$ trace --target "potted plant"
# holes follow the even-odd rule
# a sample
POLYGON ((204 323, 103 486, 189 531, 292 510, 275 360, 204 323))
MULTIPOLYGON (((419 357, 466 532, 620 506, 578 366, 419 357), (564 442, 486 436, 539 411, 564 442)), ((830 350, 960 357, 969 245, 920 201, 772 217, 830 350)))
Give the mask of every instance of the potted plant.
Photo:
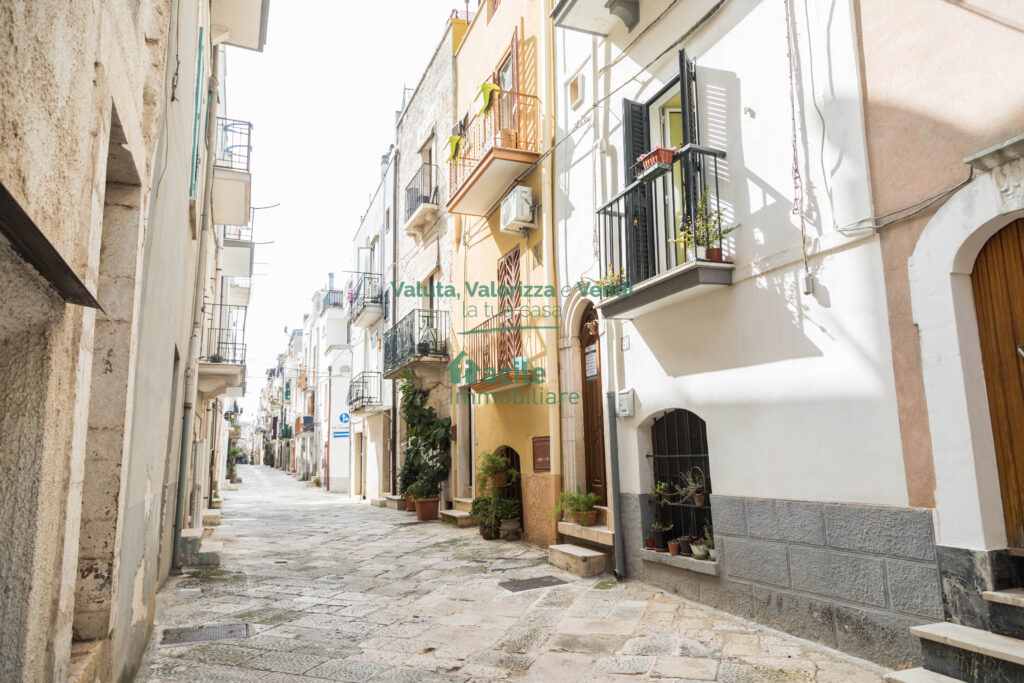
POLYGON ((320 487, 321 483, 321 481, 319 477, 314 477, 313 482, 316 487, 320 487))
POLYGON ((719 209, 710 210, 708 190, 705 190, 698 199, 695 213, 679 229, 679 237, 669 240, 675 242, 682 242, 688 251, 692 249, 695 259, 700 260, 722 260, 722 253, 720 245, 721 239, 736 230, 740 225, 722 227, 723 212, 719 209))
POLYGON ((648 534, 645 540, 646 547, 649 549, 654 549, 655 544, 653 536, 650 534, 648 534))
POLYGON ((208 361, 212 363, 223 363, 225 360, 224 356, 218 353, 214 353, 208 357, 208 361))
POLYGON ((702 539, 698 539, 690 542, 690 546, 694 559, 706 559, 708 556, 708 550, 702 539))
POLYGON ((704 534, 702 539, 704 544, 707 549, 709 560, 716 561, 716 553, 713 532, 710 521, 706 521, 704 528, 704 534))
POLYGON ((696 536, 687 534, 679 537, 678 539, 680 543, 680 556, 691 557, 692 555, 692 551, 690 545, 692 541, 696 540, 696 536))
POLYGON ((692 496, 695 505, 699 507, 704 507, 706 500, 706 491, 705 493, 706 478, 703 471, 700 467, 695 465, 687 475, 689 482, 697 487, 692 496), (699 478, 694 476, 695 473, 699 474, 699 478))
POLYGON ((595 508, 598 497, 594 492, 583 493, 579 486, 577 486, 575 500, 574 521, 583 526, 594 526, 596 523, 597 512, 595 508))
POLYGON ((432 348, 437 348, 437 331, 433 327, 427 326, 423 331, 417 344, 417 353, 422 356, 429 355, 432 348))
POLYGON ((517 535, 520 531, 521 527, 521 507, 519 501, 515 499, 499 499, 496 506, 497 516, 500 521, 500 535, 504 538, 517 535))
POLYGON ((519 477, 519 472, 512 467, 508 458, 502 454, 487 451, 482 453, 478 467, 478 474, 485 480, 489 480, 492 486, 499 488, 507 487, 510 482, 516 482, 519 477))
POLYGON ((660 481, 651 485, 648 492, 651 498, 662 505, 666 505, 669 501, 671 495, 670 490, 670 486, 668 482, 660 481))
POLYGON ((418 521, 430 521, 438 519, 441 488, 441 482, 436 480, 434 476, 424 475, 409 488, 414 498, 416 512, 418 521))
POLYGON ((654 549, 660 552, 666 552, 668 549, 667 545, 668 541, 668 535, 674 526, 670 523, 663 523, 659 521, 654 521, 649 529, 654 540, 654 549))
POLYGON ((676 150, 672 148, 664 147, 659 146, 644 154, 637 157, 637 162, 640 163, 645 170, 658 163, 671 164, 673 160, 676 150))
POLYGON ((675 556, 679 554, 681 545, 680 544, 680 540, 677 538, 668 541, 668 547, 670 555, 675 556))
POLYGON ((497 501, 495 497, 491 495, 477 496, 472 502, 471 507, 471 517, 479 523, 480 534, 485 540, 490 540, 498 537, 500 521, 497 514, 496 503, 497 501))

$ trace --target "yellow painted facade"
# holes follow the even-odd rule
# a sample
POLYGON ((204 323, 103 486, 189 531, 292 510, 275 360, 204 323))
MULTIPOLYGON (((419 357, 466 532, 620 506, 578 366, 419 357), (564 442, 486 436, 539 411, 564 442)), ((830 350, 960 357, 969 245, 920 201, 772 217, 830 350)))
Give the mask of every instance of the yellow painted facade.
MULTIPOLYGON (((509 331, 481 332, 478 328, 499 311, 499 298, 471 291, 475 285, 499 284, 499 261, 518 248, 522 317, 518 322, 504 314, 491 327, 520 326, 521 330, 521 357, 527 358, 532 381, 518 387, 493 390, 516 382, 475 385, 472 423, 467 409, 453 409, 458 440, 469 440, 472 457, 479 462, 480 454, 504 446, 518 453, 525 539, 542 547, 558 541, 551 511, 561 486, 557 328, 560 320, 557 305, 551 195, 553 157, 540 157, 550 146, 553 127, 553 99, 550 95, 551 53, 550 3, 546 0, 502 0, 498 3, 488 0, 481 5, 456 54, 456 119, 470 121, 479 116, 482 102, 477 97, 482 84, 499 80, 516 83, 519 99, 518 131, 508 132, 512 124, 500 123, 496 147, 515 147, 507 153, 513 157, 521 148, 529 148, 517 183, 487 181, 489 157, 471 149, 465 154, 478 154, 477 167, 459 187, 483 182, 487 188, 487 216, 461 215, 457 216, 452 274, 461 298, 452 308, 454 358, 463 351, 478 361, 485 356, 497 370, 493 349, 501 345, 500 335, 509 331), (501 232, 499 203, 515 183, 532 188, 535 227, 522 236, 501 232), (535 439, 549 439, 550 471, 534 472, 535 439), (514 74, 500 71, 514 50, 514 74), (535 110, 534 129, 524 122, 525 114, 535 110), (492 353, 480 354, 490 338, 492 353)), ((449 204, 449 212, 460 214, 460 207, 449 204)), ((500 158, 505 149, 487 153, 500 158)), ((457 197, 453 186, 450 197, 457 197)), ((478 482, 475 493, 482 492, 478 482)))

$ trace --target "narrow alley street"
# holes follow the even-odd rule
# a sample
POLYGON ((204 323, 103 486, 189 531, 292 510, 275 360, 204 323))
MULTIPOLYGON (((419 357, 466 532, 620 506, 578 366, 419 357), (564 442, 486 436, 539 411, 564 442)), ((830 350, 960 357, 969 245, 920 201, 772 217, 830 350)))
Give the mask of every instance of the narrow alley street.
POLYGON ((616 585, 603 577, 582 579, 548 565, 544 551, 522 543, 482 540, 475 528, 460 529, 439 523, 416 523, 412 515, 328 495, 271 468, 242 466, 237 491, 226 492, 222 522, 212 536, 224 544, 221 567, 189 570, 168 582, 159 595, 153 635, 138 680, 243 681, 458 681, 500 679, 575 681, 666 680, 869 682, 883 680, 880 669, 678 598, 634 581, 616 585), (250 623, 250 637, 173 646, 159 644, 165 628, 250 623), (552 575, 567 584, 515 593, 499 586, 504 581, 552 575))

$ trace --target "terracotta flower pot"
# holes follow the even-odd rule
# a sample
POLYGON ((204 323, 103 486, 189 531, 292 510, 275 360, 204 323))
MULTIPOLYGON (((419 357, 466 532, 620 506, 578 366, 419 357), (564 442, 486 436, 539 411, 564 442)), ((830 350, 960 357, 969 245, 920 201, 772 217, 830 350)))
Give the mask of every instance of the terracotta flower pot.
POLYGON ((722 249, 718 247, 708 247, 706 254, 708 260, 719 261, 723 261, 722 254, 722 249))
POLYGON ((668 547, 670 555, 674 556, 679 554, 680 550, 680 543, 677 538, 668 542, 668 547))
POLYGON ((406 505, 405 510, 409 512, 415 512, 416 508, 415 507, 415 500, 410 494, 406 494, 406 505))
POLYGON ((654 539, 650 536, 645 539, 645 543, 647 548, 652 549, 654 548, 654 539))
POLYGON ((574 519, 575 523, 585 526, 593 526, 596 524, 597 510, 589 510, 584 512, 580 512, 578 511, 574 513, 574 519))
POLYGON ((503 487, 508 485, 509 481, 509 477, 507 472, 503 472, 492 475, 491 480, 493 486, 498 487, 503 487))
POLYGON ((640 157, 640 162, 645 170, 657 163, 671 164, 675 151, 673 148, 657 147, 640 157))
POLYGON ((439 516, 439 498, 421 498, 415 500, 415 508, 418 521, 428 521, 437 520, 439 516))
POLYGON ((706 500, 706 493, 697 493, 693 494, 693 503, 698 507, 704 507, 706 500))

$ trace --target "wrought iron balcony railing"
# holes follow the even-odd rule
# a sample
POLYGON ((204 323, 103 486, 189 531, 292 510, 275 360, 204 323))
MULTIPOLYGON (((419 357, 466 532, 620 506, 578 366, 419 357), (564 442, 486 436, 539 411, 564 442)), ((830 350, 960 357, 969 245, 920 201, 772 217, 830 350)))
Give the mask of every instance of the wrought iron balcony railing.
POLYGON ((406 205, 405 220, 409 221, 416 212, 418 208, 424 204, 437 204, 438 200, 437 196, 438 192, 436 185, 436 177, 437 166, 433 164, 423 164, 413 177, 406 187, 405 192, 406 205))
POLYGON ((251 138, 252 125, 250 122, 218 117, 217 152, 215 158, 215 166, 223 168, 248 172, 250 168, 251 138))
POLYGON ((540 153, 540 142, 538 112, 538 99, 534 96, 508 91, 493 91, 491 108, 485 113, 478 114, 466 125, 460 155, 450 164, 450 192, 453 197, 468 180, 493 149, 506 149, 524 152, 540 153))
POLYGON ((373 405, 381 405, 381 390, 382 378, 380 372, 362 372, 353 377, 350 383, 348 394, 348 405, 351 410, 356 410, 373 405))
POLYGON ((722 236, 722 212, 719 182, 719 160, 726 155, 722 151, 688 144, 673 154, 671 163, 658 163, 639 171, 638 179, 597 210, 598 227, 601 236, 602 272, 605 283, 618 284, 623 279, 632 286, 694 260, 721 260, 722 236), (718 258, 712 259, 701 253, 716 250, 718 258))
POLYGON ((382 275, 370 273, 358 273, 355 277, 352 288, 351 299, 353 314, 358 316, 362 309, 369 305, 380 305, 382 301, 382 275))
POLYGON ((246 306, 207 304, 200 359, 207 362, 221 363, 244 364, 246 354, 245 331, 247 312, 246 306))
POLYGON ((333 289, 320 291, 315 295, 314 306, 315 315, 319 315, 325 308, 333 306, 341 307, 344 306, 346 299, 346 293, 342 290, 337 290, 333 289))
POLYGON ((387 373, 416 358, 423 357, 437 357, 442 358, 447 356, 449 321, 448 312, 435 309, 415 309, 405 316, 393 327, 385 332, 383 341, 384 347, 384 372, 387 373))

